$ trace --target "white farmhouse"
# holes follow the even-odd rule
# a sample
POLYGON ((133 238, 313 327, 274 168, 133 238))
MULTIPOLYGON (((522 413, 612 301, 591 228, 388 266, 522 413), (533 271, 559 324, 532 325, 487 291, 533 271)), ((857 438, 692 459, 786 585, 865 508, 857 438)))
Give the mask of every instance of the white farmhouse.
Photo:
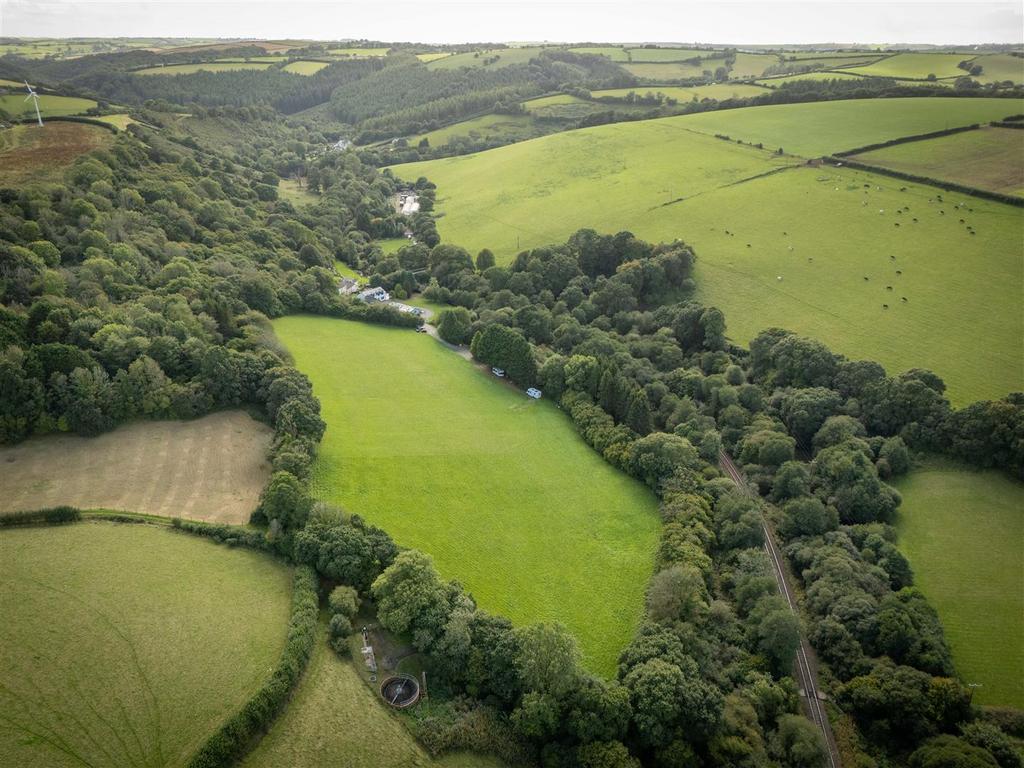
POLYGON ((364 290, 358 293, 358 298, 359 298, 368 303, 377 302, 385 302, 390 301, 390 294, 382 287, 378 286, 364 290))

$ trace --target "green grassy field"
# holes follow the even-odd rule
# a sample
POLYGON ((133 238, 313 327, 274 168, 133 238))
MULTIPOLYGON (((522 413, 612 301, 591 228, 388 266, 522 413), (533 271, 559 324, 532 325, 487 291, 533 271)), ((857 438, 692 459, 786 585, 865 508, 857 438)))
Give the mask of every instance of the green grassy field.
POLYGON ((94 118, 100 122, 107 123, 116 127, 121 130, 126 130, 128 125, 139 122, 126 113, 121 114, 115 114, 100 116, 94 118))
POLYGON ((404 237, 400 237, 396 238, 389 238, 376 241, 384 254, 391 254, 410 244, 410 240, 404 237))
POLYGON ((362 768, 497 768, 502 764, 489 756, 452 754, 436 760, 431 759, 394 714, 389 711, 363 681, 350 659, 342 660, 327 645, 326 628, 322 627, 310 664, 300 685, 285 711, 258 745, 242 763, 243 768, 317 768, 328 765, 362 768))
POLYGON ((911 562, 917 584, 940 614, 959 674, 969 683, 981 685, 973 690, 975 703, 1024 707, 1024 579, 1024 485, 996 471, 984 472, 935 460, 895 484, 904 498, 899 515, 900 546, 911 562))
POLYGON ((816 71, 790 75, 768 78, 757 80, 756 82, 767 87, 774 88, 788 82, 808 80, 821 80, 842 79, 846 80, 855 79, 864 79, 863 76, 849 73, 844 71, 840 72, 836 71, 816 71))
POLYGON ((1011 81, 1017 84, 1024 82, 1024 58, 1007 54, 994 54, 979 57, 973 62, 982 65, 983 73, 975 78, 983 83, 1011 81))
MULTIPOLYGON (((89 109, 97 106, 97 102, 90 99, 52 95, 39 95, 39 110, 44 120, 48 117, 79 115, 89 109)), ((0 96, 0 109, 14 117, 35 116, 35 106, 31 100, 26 101, 26 93, 18 93, 0 96)))
POLYGON ((0 765, 57 768, 64 766, 181 766, 222 721, 235 712, 265 680, 284 645, 291 592, 291 571, 268 557, 244 550, 231 550, 202 539, 151 526, 93 522, 67 526, 8 529, 0 532, 0 727, 0 765))
POLYGON ((358 58, 386 56, 390 48, 340 48, 327 50, 330 55, 342 57, 356 57, 358 58))
POLYGON ((536 56, 544 49, 540 47, 518 47, 516 48, 495 49, 461 53, 430 61, 427 66, 432 69, 455 69, 463 67, 482 67, 499 68, 515 64, 524 64, 536 56), (497 56, 497 61, 488 64, 485 62, 497 56))
POLYGON ((773 55, 763 54, 754 54, 741 52, 736 54, 735 61, 730 72, 730 78, 734 79, 739 78, 745 78, 758 77, 762 75, 767 67, 778 63, 777 57, 773 55))
POLYGON ((422 62, 426 63, 448 57, 448 56, 453 55, 449 52, 430 52, 426 53, 420 53, 415 56, 422 62))
POLYGON ((616 62, 628 62, 630 59, 630 55, 625 48, 614 46, 592 46, 590 47, 577 47, 569 50, 577 53, 595 55, 602 55, 607 57, 616 62))
POLYGON ((271 63, 251 61, 249 62, 211 62, 195 64, 178 64, 147 68, 133 71, 132 74, 148 76, 155 75, 181 75, 192 74, 202 71, 215 73, 245 70, 264 70, 271 66, 271 63))
POLYGON ((681 62, 646 63, 647 62, 621 64, 623 68, 636 77, 646 80, 661 82, 701 77, 706 70, 712 73, 719 67, 724 66, 725 58, 715 58, 713 59, 703 59, 697 64, 681 62))
POLYGON ((771 148, 782 146, 786 152, 807 157, 815 157, 906 136, 993 120, 1024 111, 1024 100, 1014 99, 903 98, 832 101, 801 104, 772 105, 708 112, 668 119, 677 121, 680 127, 711 134, 723 134, 749 142, 763 142, 771 148))
MULTIPOLYGON (((487 246, 505 263, 520 249, 559 242, 582 226, 609 232, 627 229, 650 241, 684 239, 696 248, 698 298, 724 309, 732 338, 743 345, 762 329, 776 325, 818 337, 848 357, 876 359, 893 373, 917 366, 933 369, 948 382, 950 399, 960 404, 984 397, 999 397, 1024 387, 1024 322, 1020 308, 1022 212, 1012 206, 970 199, 971 213, 952 208, 963 198, 950 195, 939 205, 934 188, 847 169, 801 167, 763 175, 794 160, 683 129, 696 118, 733 116, 727 132, 743 125, 753 140, 785 124, 777 107, 760 107, 571 131, 479 154, 394 167, 400 178, 428 177, 438 185, 439 231, 444 239, 475 252, 487 246), (767 121, 757 114, 766 109, 777 112, 767 121)), ((810 149, 860 142, 854 130, 868 119, 856 114, 862 108, 882 124, 865 130, 873 138, 928 129, 927 115, 908 114, 899 100, 792 105, 791 124, 810 149), (822 119, 822 105, 833 122, 822 119)), ((940 102, 931 113, 932 125, 946 121, 940 98, 925 103, 940 102)), ((1000 113, 1017 102, 986 107, 1000 113)))
POLYGON ((955 77, 967 74, 957 67, 958 63, 970 57, 960 53, 900 53, 871 64, 849 70, 856 73, 872 76, 919 79, 926 79, 930 74, 934 74, 936 78, 955 77))
POLYGON ((287 178, 289 179, 281 179, 278 185, 278 193, 280 198, 288 201, 295 205, 305 205, 317 202, 322 198, 319 194, 309 191, 308 187, 304 186, 300 186, 298 180, 287 178))
POLYGON ((488 114, 437 129, 411 139, 409 143, 416 145, 426 137, 431 147, 443 146, 456 137, 487 138, 492 137, 497 139, 520 140, 536 135, 530 115, 504 115, 488 114))
POLYGON ((549 400, 534 401, 454 354, 429 337, 409 331, 314 317, 287 317, 274 321, 274 330, 312 381, 328 426, 313 475, 316 493, 387 529, 399 544, 428 551, 445 577, 459 579, 483 607, 520 623, 560 620, 577 636, 588 668, 611 675, 620 649, 629 641, 639 620, 659 529, 655 498, 641 485, 610 467, 578 437, 567 418, 549 400))
POLYGON ((329 66, 329 62, 313 61, 307 61, 301 60, 289 63, 283 69, 287 72, 303 75, 311 75, 315 74, 322 69, 329 66))
POLYGON ((737 83, 720 83, 705 86, 683 87, 667 86, 663 87, 651 86, 639 86, 632 88, 609 89, 592 91, 591 95, 596 98, 606 97, 622 98, 633 92, 640 96, 644 96, 648 93, 661 93, 668 97, 676 99, 680 104, 685 104, 695 99, 700 100, 707 99, 724 100, 732 98, 745 98, 762 95, 768 92, 763 88, 753 85, 737 83))
POLYGON ((891 169, 1007 194, 1024 195, 1024 131, 997 127, 984 127, 977 130, 892 146, 854 156, 857 160, 891 169))
POLYGON ((831 55, 815 54, 816 55, 798 56, 796 61, 801 65, 815 65, 819 64, 825 67, 832 68, 858 65, 865 65, 877 62, 883 56, 878 54, 835 54, 831 55))

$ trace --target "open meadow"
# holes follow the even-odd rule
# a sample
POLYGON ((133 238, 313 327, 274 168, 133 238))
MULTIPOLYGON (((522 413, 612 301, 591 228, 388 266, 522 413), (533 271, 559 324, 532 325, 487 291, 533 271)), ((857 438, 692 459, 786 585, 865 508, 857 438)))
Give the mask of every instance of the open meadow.
POLYGON ((591 95, 596 98, 606 97, 623 98, 632 93, 641 96, 660 93, 669 98, 675 99, 681 104, 685 104, 695 99, 699 101, 705 99, 725 100, 735 98, 747 98, 768 93, 767 89, 754 85, 735 83, 719 83, 708 85, 687 87, 671 86, 660 87, 656 86, 640 86, 629 88, 606 89, 592 91, 591 95))
POLYGON ((89 522, 71 525, 0 530, 0 751, 0 765, 22 768, 182 766, 218 725, 243 705, 268 676, 284 645, 290 609, 291 571, 269 557, 246 550, 230 550, 206 540, 155 526, 89 522))
POLYGON ((798 104, 771 105, 707 112, 667 119, 678 121, 678 127, 710 134, 721 134, 750 143, 763 143, 769 149, 783 148, 786 153, 812 158, 907 136, 1000 119, 1024 111, 1024 101, 1017 99, 979 98, 975 99, 939 98, 900 98, 832 101, 798 104))
MULTIPOLYGON (((43 118, 84 114, 89 109, 97 106, 97 102, 91 99, 44 94, 39 94, 39 110, 43 118)), ((0 110, 15 118, 35 116, 35 106, 31 100, 26 100, 26 92, 23 84, 16 92, 6 95, 0 95, 0 110)))
MULTIPOLYGON (((573 131, 473 155, 394 167, 402 178, 427 177, 438 185, 439 231, 445 240, 475 251, 487 246, 505 263, 519 250, 562 241, 581 226, 612 232, 627 229, 650 241, 683 239, 696 248, 698 298, 725 311, 731 337, 743 345, 764 328, 777 325, 820 338, 847 357, 877 359, 893 373, 913 367, 931 368, 947 381, 950 398, 958 404, 1019 390, 1024 384, 1024 321, 1018 309, 1024 270, 1018 253, 1024 228, 1020 208, 949 194, 940 203, 937 189, 843 168, 802 166, 770 174, 795 160, 684 129, 705 117, 719 118, 714 127, 700 121, 701 130, 744 128, 744 137, 751 140, 784 135, 788 108, 792 143, 820 151, 863 143, 856 132, 862 125, 870 140, 923 131, 948 121, 937 99, 810 104, 725 111, 573 131), (904 101, 926 102, 921 111, 908 112, 904 101), (882 122, 873 126, 858 110, 882 122)), ((1017 101, 969 100, 965 122, 1019 107, 1017 101)))
POLYGON ((83 508, 105 508, 234 524, 246 524, 271 473, 267 457, 272 431, 240 411, 222 411, 191 421, 134 422, 94 438, 65 435, 44 435, 13 446, 0 447, 0 514, 65 505, 83 508))
POLYGON ((110 144, 114 137, 110 131, 99 126, 73 122, 50 122, 41 127, 35 124, 15 125, 0 131, 0 186, 16 187, 29 182, 59 181, 63 176, 64 171, 81 155, 110 144))
POLYGON ((318 768, 329 765, 361 768, 499 768, 500 762, 489 756, 449 754, 433 760, 405 728, 396 714, 389 710, 363 680, 353 665, 362 663, 361 658, 342 659, 329 647, 325 623, 323 623, 308 668, 286 710, 256 747, 241 764, 243 768, 318 768))
POLYGON ((856 155, 851 158, 869 164, 903 172, 1011 195, 1024 195, 1024 130, 995 127, 984 127, 979 129, 921 141, 909 142, 856 155), (1020 162, 1011 162, 1014 157, 1020 162))
POLYGON ((871 76, 916 79, 926 79, 933 74, 938 79, 950 77, 954 78, 967 74, 964 70, 958 68, 958 62, 974 57, 958 53, 899 53, 895 55, 867 65, 849 70, 855 73, 871 76))
POLYGON ((429 61, 427 65, 430 69, 456 69, 466 67, 474 68, 478 67, 501 68, 515 64, 526 64, 543 50, 543 47, 510 47, 501 49, 491 49, 460 53, 429 61))
POLYGON ((913 567, 916 584, 939 612, 959 673, 967 684, 974 684, 975 703, 1024 708, 1024 579, 1024 485, 997 471, 981 471, 934 459, 895 483, 903 498, 898 520, 901 547, 913 567))
POLYGON ((248 61, 250 62, 209 62, 194 64, 174 64, 147 68, 133 71, 132 74, 145 76, 154 75, 180 75, 193 74, 201 71, 215 73, 248 70, 264 70, 272 66, 271 62, 248 61))
POLYGON ((606 676, 612 674, 618 653, 634 632, 642 610, 644 588, 651 573, 659 528, 655 498, 640 484, 612 468, 577 435, 568 419, 549 400, 535 401, 444 348, 430 337, 412 332, 324 318, 288 317, 274 321, 275 332, 313 383, 328 426, 314 470, 313 492, 388 530, 400 545, 418 548, 432 555, 442 576, 458 579, 484 608, 518 622, 561 621, 577 636, 587 667, 606 676))
POLYGON ((324 68, 330 65, 330 62, 316 61, 300 60, 291 62, 283 67, 283 71, 307 76, 315 74, 324 68))

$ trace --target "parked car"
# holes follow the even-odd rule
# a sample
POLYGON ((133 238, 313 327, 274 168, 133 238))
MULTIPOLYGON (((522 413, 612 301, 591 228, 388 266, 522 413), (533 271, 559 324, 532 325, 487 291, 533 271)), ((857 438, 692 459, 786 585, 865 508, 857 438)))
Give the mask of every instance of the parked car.
POLYGON ((420 325, 415 328, 417 333, 426 333, 427 329, 425 325, 420 325))
POLYGON ((505 377, 505 372, 503 369, 496 367, 492 367, 492 373, 497 377, 501 378, 505 377))

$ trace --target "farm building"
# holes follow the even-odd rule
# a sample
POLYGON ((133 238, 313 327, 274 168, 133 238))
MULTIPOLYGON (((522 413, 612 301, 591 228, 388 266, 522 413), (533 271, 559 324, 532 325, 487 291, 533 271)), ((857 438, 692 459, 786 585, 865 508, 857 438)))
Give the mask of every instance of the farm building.
POLYGON ((390 300, 390 294, 382 287, 378 286, 364 290, 358 293, 358 298, 359 298, 368 303, 373 302, 385 302, 390 300))
POLYGON ((409 216, 419 211, 420 206, 417 194, 409 190, 397 192, 397 209, 402 215, 409 216))
POLYGON ((359 291, 359 282, 352 278, 344 277, 341 281, 339 288, 339 293, 345 295, 349 295, 359 291))

